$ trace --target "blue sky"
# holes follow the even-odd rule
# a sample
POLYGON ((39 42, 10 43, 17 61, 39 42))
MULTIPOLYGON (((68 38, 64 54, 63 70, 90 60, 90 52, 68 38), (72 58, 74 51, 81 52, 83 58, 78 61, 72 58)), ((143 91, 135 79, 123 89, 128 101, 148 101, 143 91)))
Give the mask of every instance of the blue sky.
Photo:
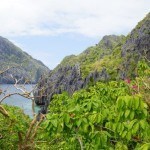
POLYGON ((33 55, 31 56, 40 60, 45 64, 51 69, 52 69, 59 63, 60 63, 65 56, 73 54, 78 54, 80 53, 88 47, 92 45, 94 45, 99 42, 99 39, 95 38, 86 37, 82 35, 68 34, 60 34, 62 35, 52 36, 31 36, 11 37, 12 40, 11 41, 20 47, 31 55, 33 55), (16 42, 17 40, 17 44, 16 42))
POLYGON ((0 9, 0 36, 6 37, 24 50, 30 54, 35 58, 40 60, 52 70, 66 55, 74 54, 78 54, 84 50, 88 47, 94 45, 99 42, 101 38, 105 35, 115 34, 120 35, 122 34, 127 35, 135 26, 141 19, 143 19, 150 9, 150 0, 1 0, 0 9))

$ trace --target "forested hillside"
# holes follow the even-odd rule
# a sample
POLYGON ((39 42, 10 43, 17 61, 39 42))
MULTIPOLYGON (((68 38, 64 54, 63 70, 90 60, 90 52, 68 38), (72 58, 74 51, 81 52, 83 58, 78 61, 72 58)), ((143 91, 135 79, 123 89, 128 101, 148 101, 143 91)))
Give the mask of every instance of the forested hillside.
POLYGON ((4 74, 0 75, 0 83, 13 83, 15 82, 13 78, 10 75, 13 75, 14 77, 14 78, 21 79, 22 77, 22 83, 24 83, 26 79, 27 80, 33 83, 36 83, 39 79, 41 75, 45 73, 46 75, 49 71, 49 69, 40 61, 33 58, 25 52, 20 49, 20 48, 16 46, 11 42, 5 38, 1 37, 0 38, 0 61, 1 71, 3 71, 7 69, 7 68, 11 68, 4 74))

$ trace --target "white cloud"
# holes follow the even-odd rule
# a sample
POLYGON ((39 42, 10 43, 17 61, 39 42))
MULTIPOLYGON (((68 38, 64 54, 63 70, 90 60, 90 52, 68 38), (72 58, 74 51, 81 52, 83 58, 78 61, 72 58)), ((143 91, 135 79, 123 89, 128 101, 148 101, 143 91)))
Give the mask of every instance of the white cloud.
POLYGON ((107 34, 124 33, 130 31, 137 23, 139 21, 149 12, 150 0, 1 0, 0 7, 0 35, 5 36, 10 36, 33 35, 56 35, 67 32, 83 34, 83 35, 95 37, 96 36, 101 36, 107 34))

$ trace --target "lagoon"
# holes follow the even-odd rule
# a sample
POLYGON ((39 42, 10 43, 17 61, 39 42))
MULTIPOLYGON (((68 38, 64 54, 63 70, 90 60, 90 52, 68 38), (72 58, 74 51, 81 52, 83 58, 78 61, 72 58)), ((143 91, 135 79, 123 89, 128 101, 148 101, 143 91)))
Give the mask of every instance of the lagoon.
MULTIPOLYGON (((31 118, 33 117, 32 108, 32 100, 30 99, 28 99, 18 95, 12 95, 14 96, 7 97, 2 103, 9 105, 14 106, 20 107, 27 116, 28 114, 31 118)), ((3 93, 5 93, 0 95, 0 99, 2 99, 5 95, 17 92, 22 93, 22 92, 14 87, 14 85, 10 84, 2 84, 1 83, 0 88, 3 92, 3 93)), ((30 84, 26 85, 23 85, 23 86, 27 91, 31 91, 34 87, 36 85, 30 84)), ((36 113, 40 110, 40 107, 36 105, 35 106, 34 108, 36 113)))

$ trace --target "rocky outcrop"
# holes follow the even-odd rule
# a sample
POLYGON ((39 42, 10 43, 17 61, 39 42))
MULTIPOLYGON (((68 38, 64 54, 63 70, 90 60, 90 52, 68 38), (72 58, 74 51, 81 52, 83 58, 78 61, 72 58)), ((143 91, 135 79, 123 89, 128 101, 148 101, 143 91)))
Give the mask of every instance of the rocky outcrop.
POLYGON ((119 36, 115 35, 107 35, 105 36, 104 36, 100 42, 99 41, 98 46, 102 48, 103 49, 107 50, 108 52, 108 49, 113 50, 114 46, 115 48, 120 42, 121 44, 125 37, 124 35, 119 36))
POLYGON ((41 108, 42 113, 45 113, 48 105, 49 105, 51 99, 54 94, 60 94, 64 91, 66 91, 71 95, 76 91, 80 89, 85 88, 88 84, 96 82, 100 80, 101 80, 105 81, 109 79, 109 75, 107 74, 106 69, 104 69, 100 72, 95 71, 95 72, 90 73, 86 78, 82 78, 81 73, 80 66, 79 64, 75 64, 77 65, 63 67, 57 70, 55 73, 53 72, 50 73, 49 77, 45 78, 41 78, 41 79, 38 84, 38 89, 34 92, 35 102, 36 104, 41 106, 42 110, 41 108))
POLYGON ((138 24, 131 32, 128 36, 125 44, 123 45, 122 50, 122 56, 125 56, 129 54, 130 53, 136 53, 140 58, 140 56, 144 56, 148 59, 150 59, 150 12, 142 21, 138 23, 138 24))
POLYGON ((20 48, 16 46, 11 42, 5 38, 1 37, 0 38, 0 72, 5 70, 8 68, 12 68, 5 72, 6 73, 0 74, 0 83, 4 83, 7 84, 14 83, 14 78, 13 80, 12 76, 17 79, 21 79, 20 82, 20 83, 24 83, 26 81, 33 83, 36 83, 39 79, 41 75, 45 73, 47 74, 49 71, 49 69, 40 61, 33 58, 25 52, 20 49, 20 48))
POLYGON ((122 56, 124 59, 124 61, 122 65, 123 67, 123 73, 122 71, 121 76, 125 78, 126 77, 130 76, 130 75, 134 77, 136 76, 136 73, 134 71, 138 61, 142 58, 144 57, 145 58, 148 60, 150 60, 150 12, 142 21, 138 23, 138 24, 131 32, 127 37, 127 39, 125 43, 122 47, 122 56))

